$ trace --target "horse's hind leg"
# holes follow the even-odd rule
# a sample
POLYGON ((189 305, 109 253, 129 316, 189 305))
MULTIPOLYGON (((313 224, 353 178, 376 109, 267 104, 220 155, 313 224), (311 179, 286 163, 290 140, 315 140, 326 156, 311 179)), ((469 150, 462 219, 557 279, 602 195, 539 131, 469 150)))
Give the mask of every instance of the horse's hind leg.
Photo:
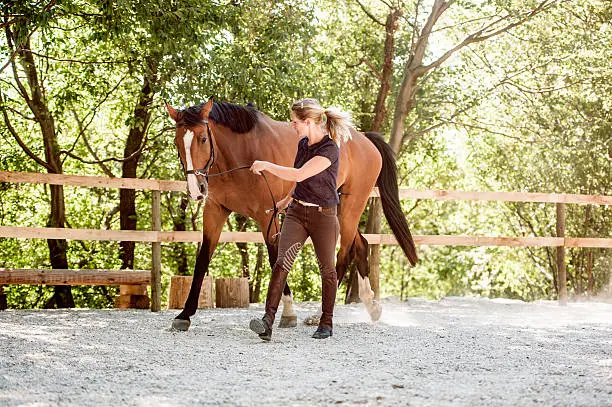
POLYGON ((354 262, 358 271, 357 275, 358 291, 360 300, 365 306, 373 322, 379 320, 382 312, 382 308, 379 302, 374 298, 374 294, 369 279, 368 250, 368 242, 358 230, 350 250, 350 256, 352 259, 347 260, 354 262))
POLYGON ((339 282, 344 277, 347 268, 351 262, 355 262, 358 270, 359 296, 366 308, 372 321, 376 321, 380 318, 382 311, 380 304, 375 300, 368 277, 369 271, 367 256, 368 256, 368 245, 367 241, 358 230, 358 222, 367 202, 367 196, 361 197, 354 195, 344 195, 341 204, 340 222, 342 239, 340 250, 338 254, 336 267, 339 282))
POLYGON ((370 284, 369 277, 363 277, 360 272, 357 276, 359 287, 359 295, 360 299, 365 306, 369 314, 372 321, 375 322, 379 320, 381 316, 382 312, 382 307, 380 303, 374 298, 374 293, 372 289, 370 284))

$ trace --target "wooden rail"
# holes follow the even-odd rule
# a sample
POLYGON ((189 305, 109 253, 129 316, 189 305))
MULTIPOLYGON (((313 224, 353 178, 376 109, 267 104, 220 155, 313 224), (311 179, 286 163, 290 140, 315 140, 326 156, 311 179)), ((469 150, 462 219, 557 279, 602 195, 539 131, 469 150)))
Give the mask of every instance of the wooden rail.
POLYGON ((147 270, 101 270, 47 269, 10 269, 0 268, 0 285, 17 284, 35 284, 58 285, 148 285, 151 283, 151 272, 147 270))
MULTIPOLYGON (((13 172, 0 172, 0 182, 45 184, 73 186, 148 190, 152 191, 152 216, 153 222, 151 231, 127 231, 0 226, 0 237, 87 240, 104 240, 150 242, 152 246, 152 258, 151 285, 152 293, 151 310, 156 311, 160 310, 161 287, 161 262, 160 257, 161 243, 172 242, 201 242, 201 232, 181 232, 161 231, 160 191, 186 191, 185 181, 151 180, 35 173, 13 172)), ((500 237, 478 236, 414 236, 415 243, 422 245, 483 246, 540 246, 557 248, 557 266, 559 270, 559 291, 561 303, 567 300, 564 252, 564 247, 585 247, 612 248, 612 238, 582 238, 565 236, 565 203, 578 204, 612 205, 612 196, 598 196, 578 194, 455 191, 433 190, 422 191, 404 188, 399 188, 400 199, 417 199, 522 202, 556 203, 557 207, 557 237, 500 237)), ((258 232, 222 232, 220 242, 242 242, 263 243, 263 236, 258 232)), ((394 235, 364 235, 369 244, 397 244, 394 235)), ((375 197, 380 195, 375 187, 370 196, 375 197)))
MULTIPOLYGON (((106 241, 129 241, 155 243, 184 242, 200 242, 202 238, 202 232, 186 231, 182 232, 164 231, 138 231, 79 229, 0 226, 0 238, 33 238, 79 240, 106 241)), ((416 244, 423 245, 476 246, 501 246, 582 247, 588 247, 607 248, 612 247, 612 238, 581 238, 559 237, 498 237, 454 235, 413 235, 416 244)), ((219 243, 231 242, 264 243, 263 235, 259 232, 221 232, 219 243)), ((394 234, 363 234, 369 244, 381 244, 392 245, 397 244, 394 234)), ((306 243, 310 242, 309 238, 306 243)))
MULTIPOLYGON (((526 202, 583 204, 612 205, 612 196, 600 196, 577 194, 506 192, 451 191, 447 190, 417 190, 405 188, 399 188, 400 199, 464 200, 473 201, 493 201, 526 202)), ((165 191, 174 191, 185 192, 187 187, 184 181, 98 177, 96 176, 84 176, 20 172, 0 172, 0 182, 46 184, 82 187, 91 187, 165 191)), ((371 194, 372 197, 379 197, 378 188, 374 188, 371 194)))

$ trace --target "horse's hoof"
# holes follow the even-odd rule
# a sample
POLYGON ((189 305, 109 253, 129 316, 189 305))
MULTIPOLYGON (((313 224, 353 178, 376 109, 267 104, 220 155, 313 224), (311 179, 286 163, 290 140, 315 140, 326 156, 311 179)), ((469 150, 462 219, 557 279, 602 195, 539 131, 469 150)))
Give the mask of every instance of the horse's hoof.
POLYGON ((180 331, 186 331, 189 329, 190 325, 190 320, 176 319, 174 319, 172 323, 172 329, 180 331))
POLYGON ((278 327, 281 328, 292 328, 297 327, 297 316, 295 315, 293 316, 281 316, 281 318, 278 327))
POLYGON ((381 304, 374 300, 373 304, 367 307, 368 312, 373 323, 379 320, 381 316, 382 312, 382 308, 381 304))
POLYGON ((314 315, 307 317, 304 321, 305 325, 314 326, 318 326, 320 321, 320 315, 314 315))

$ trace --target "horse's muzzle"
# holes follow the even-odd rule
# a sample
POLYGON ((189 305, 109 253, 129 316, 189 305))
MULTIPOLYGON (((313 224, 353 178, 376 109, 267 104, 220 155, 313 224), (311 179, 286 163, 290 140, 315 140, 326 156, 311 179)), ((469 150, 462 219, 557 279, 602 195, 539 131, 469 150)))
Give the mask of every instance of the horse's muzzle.
POLYGON ((188 196, 193 200, 199 201, 207 199, 208 194, 208 184, 206 178, 204 177, 197 176, 193 174, 189 174, 187 178, 188 196))

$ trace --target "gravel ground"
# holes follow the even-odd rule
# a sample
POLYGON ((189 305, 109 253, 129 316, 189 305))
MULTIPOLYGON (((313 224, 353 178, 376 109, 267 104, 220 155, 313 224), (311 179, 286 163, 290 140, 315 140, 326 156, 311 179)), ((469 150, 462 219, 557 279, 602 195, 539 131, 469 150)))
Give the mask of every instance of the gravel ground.
MULTIPOLYGON (((371 324, 362 305, 338 305, 333 337, 324 341, 309 338, 315 328, 301 324, 294 329, 275 329, 271 343, 262 342, 248 328, 248 320, 263 313, 263 305, 253 305, 248 309, 222 309, 198 311, 188 332, 176 332, 169 329, 175 310, 156 313, 139 310, 10 310, 0 312, 0 406, 192 406, 196 405, 253 406, 371 405, 376 406, 612 406, 612 303, 572 303, 563 308, 552 302, 529 303, 501 300, 446 298, 440 301, 413 299, 404 302, 385 300, 382 321, 371 324)), ((300 322, 317 310, 318 303, 303 303, 296 306, 300 322)))

